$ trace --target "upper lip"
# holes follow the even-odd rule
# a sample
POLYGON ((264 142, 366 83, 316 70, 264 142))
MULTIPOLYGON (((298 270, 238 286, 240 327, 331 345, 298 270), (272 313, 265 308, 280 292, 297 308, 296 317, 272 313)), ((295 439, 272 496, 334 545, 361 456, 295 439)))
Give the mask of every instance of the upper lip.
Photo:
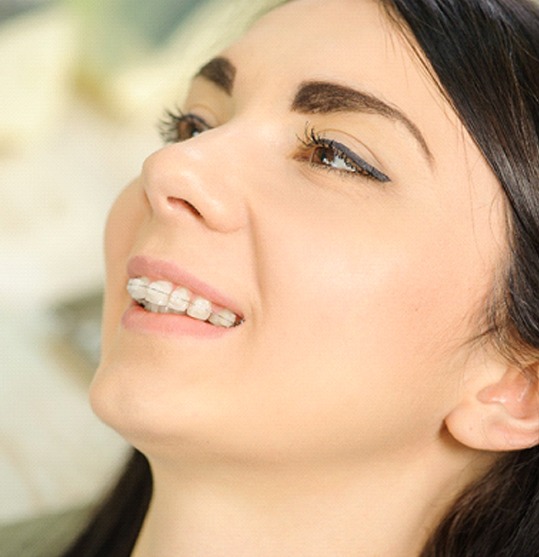
POLYGON ((244 317, 236 302, 219 291, 174 263, 169 261, 157 259, 143 255, 138 255, 131 258, 128 262, 127 271, 129 278, 142 277, 148 277, 151 281, 162 280, 170 282, 177 286, 181 286, 186 288, 192 293, 208 300, 216 305, 230 310, 240 317, 244 317))

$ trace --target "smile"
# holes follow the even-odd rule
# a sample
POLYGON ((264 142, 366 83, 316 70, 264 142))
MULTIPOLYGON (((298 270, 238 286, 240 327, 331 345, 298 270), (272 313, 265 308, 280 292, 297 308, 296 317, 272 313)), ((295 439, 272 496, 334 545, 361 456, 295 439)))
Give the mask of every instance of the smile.
POLYGON ((146 277, 136 277, 130 279, 127 284, 127 290, 132 299, 149 312, 160 314, 186 315, 194 319, 212 324, 217 327, 231 328, 240 325, 243 321, 238 315, 226 308, 219 308, 210 301, 200 296, 195 295, 186 288, 181 286, 175 286, 170 282, 162 280, 152 281, 146 277))

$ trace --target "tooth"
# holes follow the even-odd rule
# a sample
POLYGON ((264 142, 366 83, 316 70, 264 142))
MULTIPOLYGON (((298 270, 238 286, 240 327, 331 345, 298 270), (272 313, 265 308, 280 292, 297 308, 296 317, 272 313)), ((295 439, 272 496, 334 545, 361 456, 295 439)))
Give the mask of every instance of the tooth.
POLYGON ((147 301, 144 305, 145 309, 151 312, 155 313, 159 313, 162 306, 148 302, 147 301))
POLYGON ((185 313, 189 307, 190 301, 190 295, 189 291, 185 288, 176 288, 171 294, 168 303, 168 307, 175 312, 181 313, 185 313))
POLYGON ((197 297, 191 303, 187 311, 187 314, 192 317, 203 321, 207 320, 210 316, 212 312, 212 308, 211 303, 207 300, 203 298, 197 297))
POLYGON ((127 285, 127 289, 131 297, 138 302, 142 301, 146 298, 147 288, 150 283, 149 279, 145 277, 141 277, 139 278, 133 278, 129 280, 127 285))
POLYGON ((173 289, 173 285, 170 282, 164 281, 151 282, 147 289, 146 299, 152 304, 159 306, 166 306, 168 302, 171 293, 173 289))
POLYGON ((216 326, 229 328, 233 326, 236 322, 237 316, 229 310, 225 309, 217 313, 212 313, 209 319, 209 322, 216 326))

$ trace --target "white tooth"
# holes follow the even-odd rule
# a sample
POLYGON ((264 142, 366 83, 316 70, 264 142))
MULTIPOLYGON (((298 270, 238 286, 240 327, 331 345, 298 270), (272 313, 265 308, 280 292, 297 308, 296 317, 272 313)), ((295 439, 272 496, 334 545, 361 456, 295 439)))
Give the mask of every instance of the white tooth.
POLYGON ((127 289, 131 297, 138 302, 139 302, 145 299, 147 291, 147 287, 150 283, 149 279, 145 277, 138 278, 133 278, 129 280, 127 285, 127 289))
POLYGON ((146 310, 147 310, 154 313, 159 313, 161 308, 159 305, 148 302, 146 302, 144 306, 146 310))
POLYGON ((212 312, 212 308, 211 303, 207 300, 203 298, 197 297, 191 303, 187 311, 187 314, 192 317, 203 321, 207 320, 210 316, 212 312))
POLYGON ((169 282, 165 281, 157 281, 149 284, 147 291, 146 298, 151 304, 155 304, 159 306, 166 306, 168 302, 171 293, 173 289, 173 285, 169 282))
POLYGON ((176 288, 171 294, 168 303, 168 307, 175 312, 180 313, 185 313, 189 307, 190 301, 190 295, 189 291, 185 288, 176 288))
POLYGON ((217 313, 212 313, 209 319, 210 323, 216 326, 229 328, 233 326, 236 322, 237 316, 229 310, 225 309, 217 313))

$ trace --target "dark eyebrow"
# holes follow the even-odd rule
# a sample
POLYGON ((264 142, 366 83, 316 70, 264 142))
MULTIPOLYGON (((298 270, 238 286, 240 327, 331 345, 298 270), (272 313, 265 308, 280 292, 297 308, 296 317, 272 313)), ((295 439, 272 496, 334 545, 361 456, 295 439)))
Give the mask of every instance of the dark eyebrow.
POLYGON ((372 94, 335 83, 322 81, 307 81, 301 83, 292 103, 291 110, 296 112, 308 114, 324 114, 340 112, 361 112, 380 115, 395 121, 402 122, 419 143, 430 164, 433 160, 433 156, 422 134, 416 125, 398 109, 386 103, 372 94))
POLYGON ((224 57, 216 57, 202 67, 196 75, 195 77, 202 76, 210 81, 230 96, 232 93, 236 73, 236 67, 232 64, 230 60, 224 57))

